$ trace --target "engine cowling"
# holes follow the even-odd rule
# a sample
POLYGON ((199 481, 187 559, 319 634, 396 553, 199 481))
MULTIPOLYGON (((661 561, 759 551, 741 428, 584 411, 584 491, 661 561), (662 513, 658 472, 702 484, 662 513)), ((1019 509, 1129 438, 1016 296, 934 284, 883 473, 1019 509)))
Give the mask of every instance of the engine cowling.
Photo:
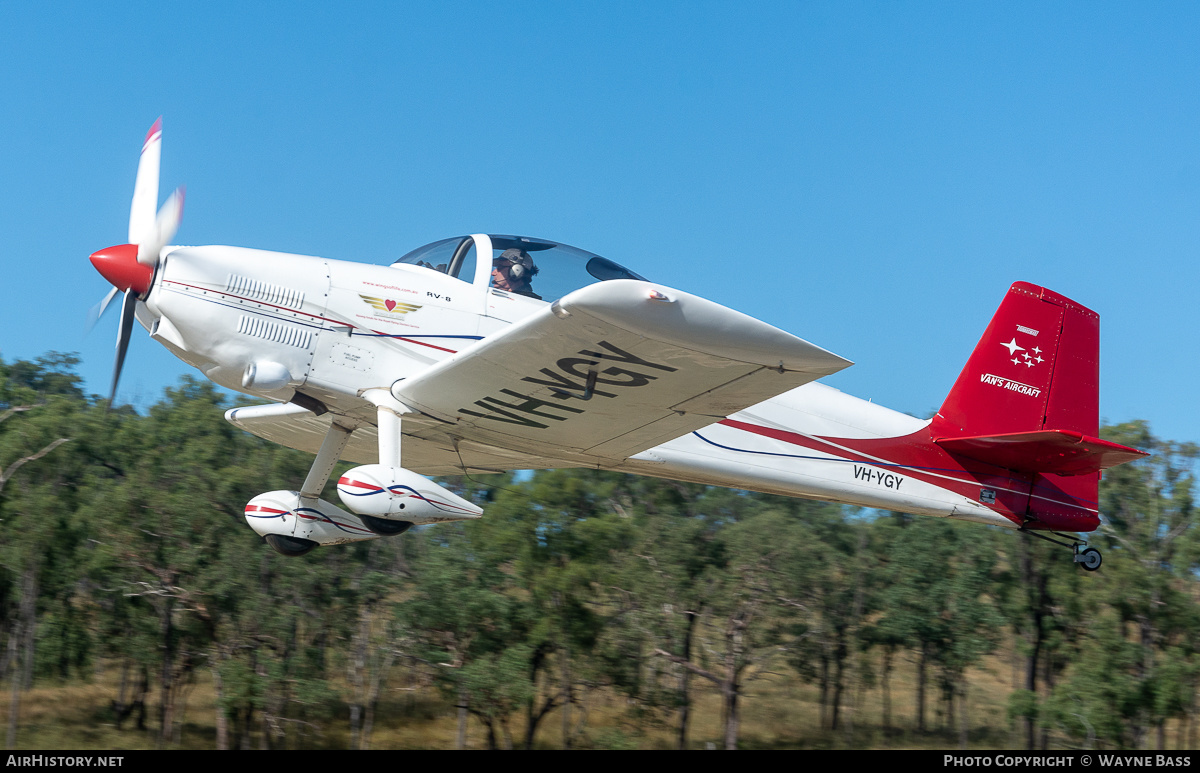
POLYGON ((347 471, 338 481, 337 490, 343 505, 355 513, 369 517, 423 524, 480 518, 483 512, 481 508, 428 479, 408 469, 377 464, 360 466, 347 471))

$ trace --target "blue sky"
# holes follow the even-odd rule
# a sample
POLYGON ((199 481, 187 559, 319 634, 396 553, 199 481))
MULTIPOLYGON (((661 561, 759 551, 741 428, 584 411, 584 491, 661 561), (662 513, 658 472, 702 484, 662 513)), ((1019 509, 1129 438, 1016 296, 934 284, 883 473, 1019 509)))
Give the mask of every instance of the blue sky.
MULTIPOLYGON (((116 313, 84 338, 85 313, 109 288, 86 260, 95 250, 124 241, 139 144, 157 115, 164 119, 162 195, 186 183, 189 199, 177 243, 220 243, 383 263, 431 240, 469 232, 521 233, 565 242, 612 258, 649 277, 745 311, 857 362, 827 383, 899 410, 925 416, 939 405, 1011 281, 1040 283, 1097 310, 1102 316, 1102 415, 1108 422, 1145 418, 1162 438, 1200 441, 1200 418, 1193 407, 1200 340, 1194 312, 1200 265, 1200 5, 1171 3, 742 3, 609 2, 263 3, 0 5, 0 234, 5 254, 0 313, 0 356, 9 361, 54 350, 79 352, 90 390, 108 391, 116 313)), ((149 406, 188 369, 137 329, 119 398, 149 406)))

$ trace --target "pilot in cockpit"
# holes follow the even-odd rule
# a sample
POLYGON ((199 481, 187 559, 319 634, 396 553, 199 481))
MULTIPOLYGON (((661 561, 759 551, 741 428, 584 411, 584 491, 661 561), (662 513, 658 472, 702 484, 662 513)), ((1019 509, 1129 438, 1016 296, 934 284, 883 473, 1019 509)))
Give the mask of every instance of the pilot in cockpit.
POLYGON ((510 248, 493 260, 492 287, 496 289, 541 300, 541 296, 534 293, 531 287, 532 278, 540 272, 529 254, 517 248, 510 248))

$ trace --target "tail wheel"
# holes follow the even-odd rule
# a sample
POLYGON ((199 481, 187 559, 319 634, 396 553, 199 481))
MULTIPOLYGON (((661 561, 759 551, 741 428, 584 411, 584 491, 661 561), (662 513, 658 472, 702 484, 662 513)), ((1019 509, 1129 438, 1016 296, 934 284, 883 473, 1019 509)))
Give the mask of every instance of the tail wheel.
POLYGON ((1049 532, 1062 539, 1055 539, 1038 532, 1022 528, 1019 532, 1065 547, 1072 548, 1074 555, 1074 562, 1082 565, 1086 571, 1097 571, 1102 566, 1102 557, 1100 551, 1094 548, 1087 547, 1086 543, 1071 535, 1064 534, 1057 532, 1049 532), (1070 543, 1063 541, 1063 539, 1073 539, 1070 543))

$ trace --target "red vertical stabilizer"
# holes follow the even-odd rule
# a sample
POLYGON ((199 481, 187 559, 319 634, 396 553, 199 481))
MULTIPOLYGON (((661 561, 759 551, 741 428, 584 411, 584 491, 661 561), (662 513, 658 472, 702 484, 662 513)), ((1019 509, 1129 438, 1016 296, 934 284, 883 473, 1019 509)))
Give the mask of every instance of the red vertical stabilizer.
POLYGON ((1026 513, 1028 527, 1090 532, 1098 525, 1097 508, 1099 471, 1146 455, 1142 451, 1099 440, 1099 316, 1091 310, 1042 287, 1020 282, 1012 285, 930 427, 934 443, 954 454, 1033 475, 1026 513))
POLYGON ((1052 429, 1068 430, 1093 437, 1098 433, 1099 316, 1094 312, 1046 289, 1019 281, 1013 284, 935 418, 932 426, 934 437, 984 436, 1052 429))

